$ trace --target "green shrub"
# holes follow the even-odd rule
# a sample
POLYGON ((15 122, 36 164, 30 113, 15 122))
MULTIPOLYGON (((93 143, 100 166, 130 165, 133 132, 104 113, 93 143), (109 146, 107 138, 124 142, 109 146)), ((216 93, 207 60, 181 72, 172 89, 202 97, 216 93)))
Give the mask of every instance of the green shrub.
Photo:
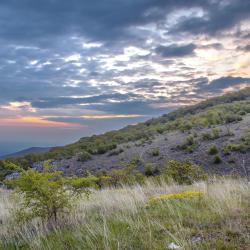
POLYGON ((192 129, 193 125, 192 123, 187 121, 184 121, 180 123, 178 127, 182 132, 184 132, 192 129))
POLYGON ((212 138, 215 139, 219 138, 220 136, 220 132, 222 131, 218 128, 214 128, 213 130, 212 128, 212 138))
POLYGON ((242 117, 239 115, 231 113, 229 113, 225 115, 225 122, 228 123, 237 122, 242 120, 242 117))
POLYGON ((216 164, 218 164, 222 162, 222 160, 220 156, 218 155, 217 154, 214 158, 214 161, 212 161, 216 164))
POLYGON ((51 167, 47 161, 44 165, 44 168, 42 172, 38 172, 32 169, 26 171, 14 164, 9 162, 4 163, 9 167, 19 171, 19 176, 15 179, 5 181, 5 184, 15 189, 20 198, 20 206, 17 211, 17 216, 19 221, 29 220, 38 217, 50 221, 57 221, 58 215, 65 212, 69 211, 73 206, 75 199, 77 199, 82 192, 88 195, 89 193, 88 188, 97 182, 97 178, 92 176, 84 178, 64 177, 62 176, 62 172, 58 171, 50 171, 51 167))
POLYGON ((223 149, 223 151, 225 155, 229 155, 231 152, 236 151, 244 153, 245 151, 245 146, 241 144, 230 144, 226 145, 223 149))
POLYGON ((125 151, 121 148, 119 148, 119 149, 111 151, 108 155, 108 156, 112 156, 121 154, 121 153, 125 151))
POLYGON ((180 161, 172 160, 168 162, 166 167, 163 173, 166 179, 172 179, 179 184, 192 184, 194 181, 203 180, 207 178, 206 174, 203 169, 199 166, 193 164, 189 161, 180 161))
POLYGON ((214 155, 218 153, 218 149, 217 149, 216 145, 212 145, 209 149, 208 153, 211 155, 214 155))
POLYGON ((87 153, 89 152, 84 151, 80 153, 77 155, 77 160, 81 162, 84 162, 91 159, 92 158, 91 154, 87 153))
POLYGON ((228 159, 228 163, 232 163, 230 164, 236 163, 236 158, 234 157, 232 157, 228 159))
POLYGON ((152 157, 153 155, 155 157, 160 155, 160 152, 158 148, 154 148, 156 149, 153 149, 152 153, 152 157))
POLYGON ((242 110, 238 112, 238 115, 243 116, 247 114, 248 113, 243 110, 242 110))
POLYGON ((180 145, 179 145, 176 147, 182 150, 184 150, 189 153, 195 152, 194 151, 198 146, 197 142, 195 141, 193 136, 188 136, 190 137, 187 137, 184 143, 180 145))
POLYGON ((211 140, 212 139, 212 135, 210 133, 206 132, 207 133, 203 133, 202 136, 202 140, 211 140))

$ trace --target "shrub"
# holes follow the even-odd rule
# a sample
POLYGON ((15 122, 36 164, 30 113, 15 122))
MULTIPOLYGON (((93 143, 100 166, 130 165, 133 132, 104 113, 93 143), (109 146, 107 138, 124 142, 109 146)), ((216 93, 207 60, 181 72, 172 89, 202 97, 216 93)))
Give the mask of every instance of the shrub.
POLYGON ((242 117, 239 115, 231 113, 227 114, 225 116, 225 122, 228 123, 237 122, 242 120, 242 117))
POLYGON ((191 122, 185 121, 183 123, 182 121, 178 127, 182 132, 184 132, 192 129, 193 125, 191 122))
POLYGON ((222 131, 218 128, 214 128, 213 130, 212 128, 212 139, 216 139, 220 137, 220 132, 222 131))
POLYGON ((232 163, 230 164, 236 163, 236 158, 232 157, 228 159, 228 163, 232 163))
POLYGON ((187 137, 184 143, 180 145, 179 145, 176 147, 182 150, 184 150, 189 153, 195 152, 194 151, 198 146, 198 145, 194 139, 194 137, 192 136, 188 136, 190 137, 187 137))
POLYGON ((225 155, 229 155, 231 152, 236 151, 244 153, 245 151, 245 146, 241 144, 230 144, 226 145, 223 149, 223 151, 225 155))
POLYGON ((202 168, 198 166, 193 164, 189 161, 179 161, 173 160, 168 162, 164 172, 163 175, 164 175, 166 179, 172 179, 179 184, 191 184, 195 181, 202 180, 206 179, 206 174, 202 168))
POLYGON ((203 133, 202 136, 202 140, 211 140, 212 139, 212 135, 211 134, 207 132, 208 133, 203 133))
POLYGON ((247 114, 244 110, 242 110, 238 112, 238 115, 243 116, 247 114))
POLYGON ((154 166, 153 165, 152 163, 148 163, 147 165, 146 163, 145 169, 145 173, 144 171, 145 176, 149 177, 150 176, 155 176, 159 174, 160 173, 158 168, 154 166))
POLYGON ((216 145, 212 145, 209 150, 208 152, 210 155, 214 155, 218 153, 218 149, 217 149, 216 145))
POLYGON ((77 155, 77 160, 81 162, 84 162, 91 159, 92 158, 91 154, 87 153, 89 152, 84 151, 80 153, 77 155))
POLYGON ((121 154, 121 153, 125 151, 121 148, 119 148, 119 149, 111 151, 108 155, 109 156, 113 156, 121 154))
POLYGON ((153 149, 152 153, 152 157, 153 155, 154 157, 159 156, 160 153, 158 148, 154 149, 153 149))
POLYGON ((8 186, 15 188, 16 193, 20 196, 21 199, 20 206, 17 212, 18 219, 22 221, 31 219, 38 217, 50 221, 56 221, 58 217, 59 213, 63 213, 71 209, 75 200, 82 192, 89 196, 89 192, 86 188, 90 187, 97 181, 96 177, 77 178, 71 177, 62 177, 62 173, 59 171, 50 171, 51 167, 47 161, 44 165, 44 168, 42 172, 38 172, 31 169, 26 171, 14 164, 7 162, 6 165, 19 171, 19 175, 16 179, 5 181, 8 186))
POLYGON ((221 163, 222 161, 221 157, 218 155, 217 154, 214 158, 214 163, 217 164, 221 163))

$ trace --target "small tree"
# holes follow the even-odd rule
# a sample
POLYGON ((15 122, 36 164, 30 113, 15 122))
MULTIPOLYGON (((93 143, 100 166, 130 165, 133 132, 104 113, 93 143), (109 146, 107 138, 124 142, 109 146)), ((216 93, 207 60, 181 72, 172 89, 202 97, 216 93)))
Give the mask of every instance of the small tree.
POLYGON ((207 178, 207 176, 203 169, 200 167, 191 163, 190 161, 180 161, 172 160, 167 163, 167 164, 166 168, 164 172, 164 175, 166 179, 172 179, 179 184, 192 184, 194 181, 203 180, 207 178))
POLYGON ((51 169, 49 162, 45 162, 42 173, 31 169, 26 171, 13 163, 7 162, 6 164, 11 168, 19 171, 19 175, 16 179, 4 181, 6 184, 14 188, 16 193, 20 196, 20 206, 17 214, 19 219, 24 220, 31 219, 38 217, 51 222, 52 221, 56 222, 59 214, 68 211, 73 205, 75 200, 83 193, 89 196, 89 192, 88 188, 92 186, 98 179, 93 176, 83 178, 71 177, 63 177, 61 171, 50 171, 51 169))

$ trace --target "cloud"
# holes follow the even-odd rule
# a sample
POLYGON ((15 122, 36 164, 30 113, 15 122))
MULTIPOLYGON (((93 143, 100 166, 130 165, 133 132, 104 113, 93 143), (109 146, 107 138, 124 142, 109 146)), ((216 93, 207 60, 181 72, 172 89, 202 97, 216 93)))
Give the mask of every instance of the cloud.
POLYGON ((249 20, 250 14, 250 1, 245 1, 230 0, 226 1, 209 1, 207 6, 206 6, 204 15, 198 17, 194 17, 190 16, 181 18, 180 22, 176 23, 170 30, 170 33, 180 32, 184 32, 194 34, 203 34, 214 35, 221 31, 228 30, 241 22, 245 20, 249 20))
POLYGON ((240 46, 237 47, 237 49, 242 50, 246 52, 250 52, 250 44, 242 46, 240 46))
POLYGON ((196 47, 196 45, 191 43, 190 44, 182 45, 172 44, 168 46, 160 46, 155 49, 156 53, 160 54, 163 57, 182 57, 187 56, 194 55, 194 51, 196 47))
POLYGON ((223 77, 213 80, 212 81, 208 83, 204 82, 198 83, 199 89, 202 92, 207 92, 205 91, 214 92, 219 92, 219 93, 223 92, 223 90, 227 88, 232 87, 239 85, 244 84, 250 85, 250 78, 239 77, 235 77, 227 76, 228 77, 223 77))
MULTIPOLYGON (((17 119, 17 117, 39 117, 44 120, 88 125, 88 129, 77 132, 86 135, 133 123, 168 112, 172 108, 201 100, 221 93, 227 88, 249 84, 249 36, 250 32, 249 19, 249 1, 227 0, 223 1, 215 0, 127 0, 91 1, 71 0, 35 0, 1 0, 0 5, 0 113, 1 119, 17 119)), ((9 138, 13 135, 1 132, 9 138)))
POLYGON ((63 107, 69 105, 89 105, 95 103, 99 103, 116 101, 129 100, 127 99, 138 97, 138 95, 134 94, 123 94, 116 93, 112 94, 105 94, 97 95, 86 97, 80 97, 82 98, 76 97, 64 97, 46 98, 42 99, 32 102, 32 106, 38 108, 46 108, 63 107))
POLYGON ((65 35, 65 33, 73 35, 80 34, 92 40, 111 41, 115 39, 133 38, 128 29, 132 26, 149 24, 153 22, 158 22, 165 18, 166 15, 177 8, 187 8, 206 5, 206 1, 201 2, 197 0, 187 1, 183 0, 171 1, 166 1, 158 0, 154 1, 148 0, 129 0, 125 1, 121 0, 109 0, 108 2, 96 0, 88 1, 75 0, 71 1, 63 0, 56 0, 52 1, 46 0, 36 0, 36 4, 31 0, 26 0, 21 2, 17 0, 8 1, 4 0, 0 2, 1 15, 6 18, 2 18, 0 23, 3 28, 0 33, 1 37, 9 40, 30 42, 35 40, 38 44, 47 45, 52 37, 65 35))

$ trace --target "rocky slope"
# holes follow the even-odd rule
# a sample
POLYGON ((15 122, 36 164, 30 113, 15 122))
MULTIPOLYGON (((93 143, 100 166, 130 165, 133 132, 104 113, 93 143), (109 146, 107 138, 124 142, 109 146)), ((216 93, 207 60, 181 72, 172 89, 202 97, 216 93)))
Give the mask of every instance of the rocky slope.
MULTIPOLYGON (((109 170, 123 167, 124 162, 128 162, 137 158, 142 172, 148 163, 160 168, 169 160, 180 160, 189 159, 195 163, 204 167, 208 172, 215 173, 221 173, 240 172, 244 174, 244 169, 243 164, 250 167, 250 149, 246 146, 242 146, 249 143, 250 133, 250 114, 245 116, 242 121, 237 122, 230 124, 230 134, 227 133, 227 128, 223 125, 218 125, 211 128, 192 129, 187 132, 176 131, 155 135, 151 140, 130 142, 121 144, 115 149, 104 154, 92 156, 92 158, 82 163, 77 156, 52 162, 68 175, 80 175, 88 171, 94 171, 109 170), (183 146, 191 137, 194 141, 194 149, 192 151, 183 149, 183 146), (206 139, 206 135, 211 134, 214 129, 218 129, 220 131, 218 138, 206 139), (209 149, 215 145, 219 153, 211 153, 209 149), (227 152, 228 145, 236 147, 227 152), (221 161, 214 158, 218 156, 221 161)), ((38 163, 33 165, 38 168, 42 165, 38 163)))

